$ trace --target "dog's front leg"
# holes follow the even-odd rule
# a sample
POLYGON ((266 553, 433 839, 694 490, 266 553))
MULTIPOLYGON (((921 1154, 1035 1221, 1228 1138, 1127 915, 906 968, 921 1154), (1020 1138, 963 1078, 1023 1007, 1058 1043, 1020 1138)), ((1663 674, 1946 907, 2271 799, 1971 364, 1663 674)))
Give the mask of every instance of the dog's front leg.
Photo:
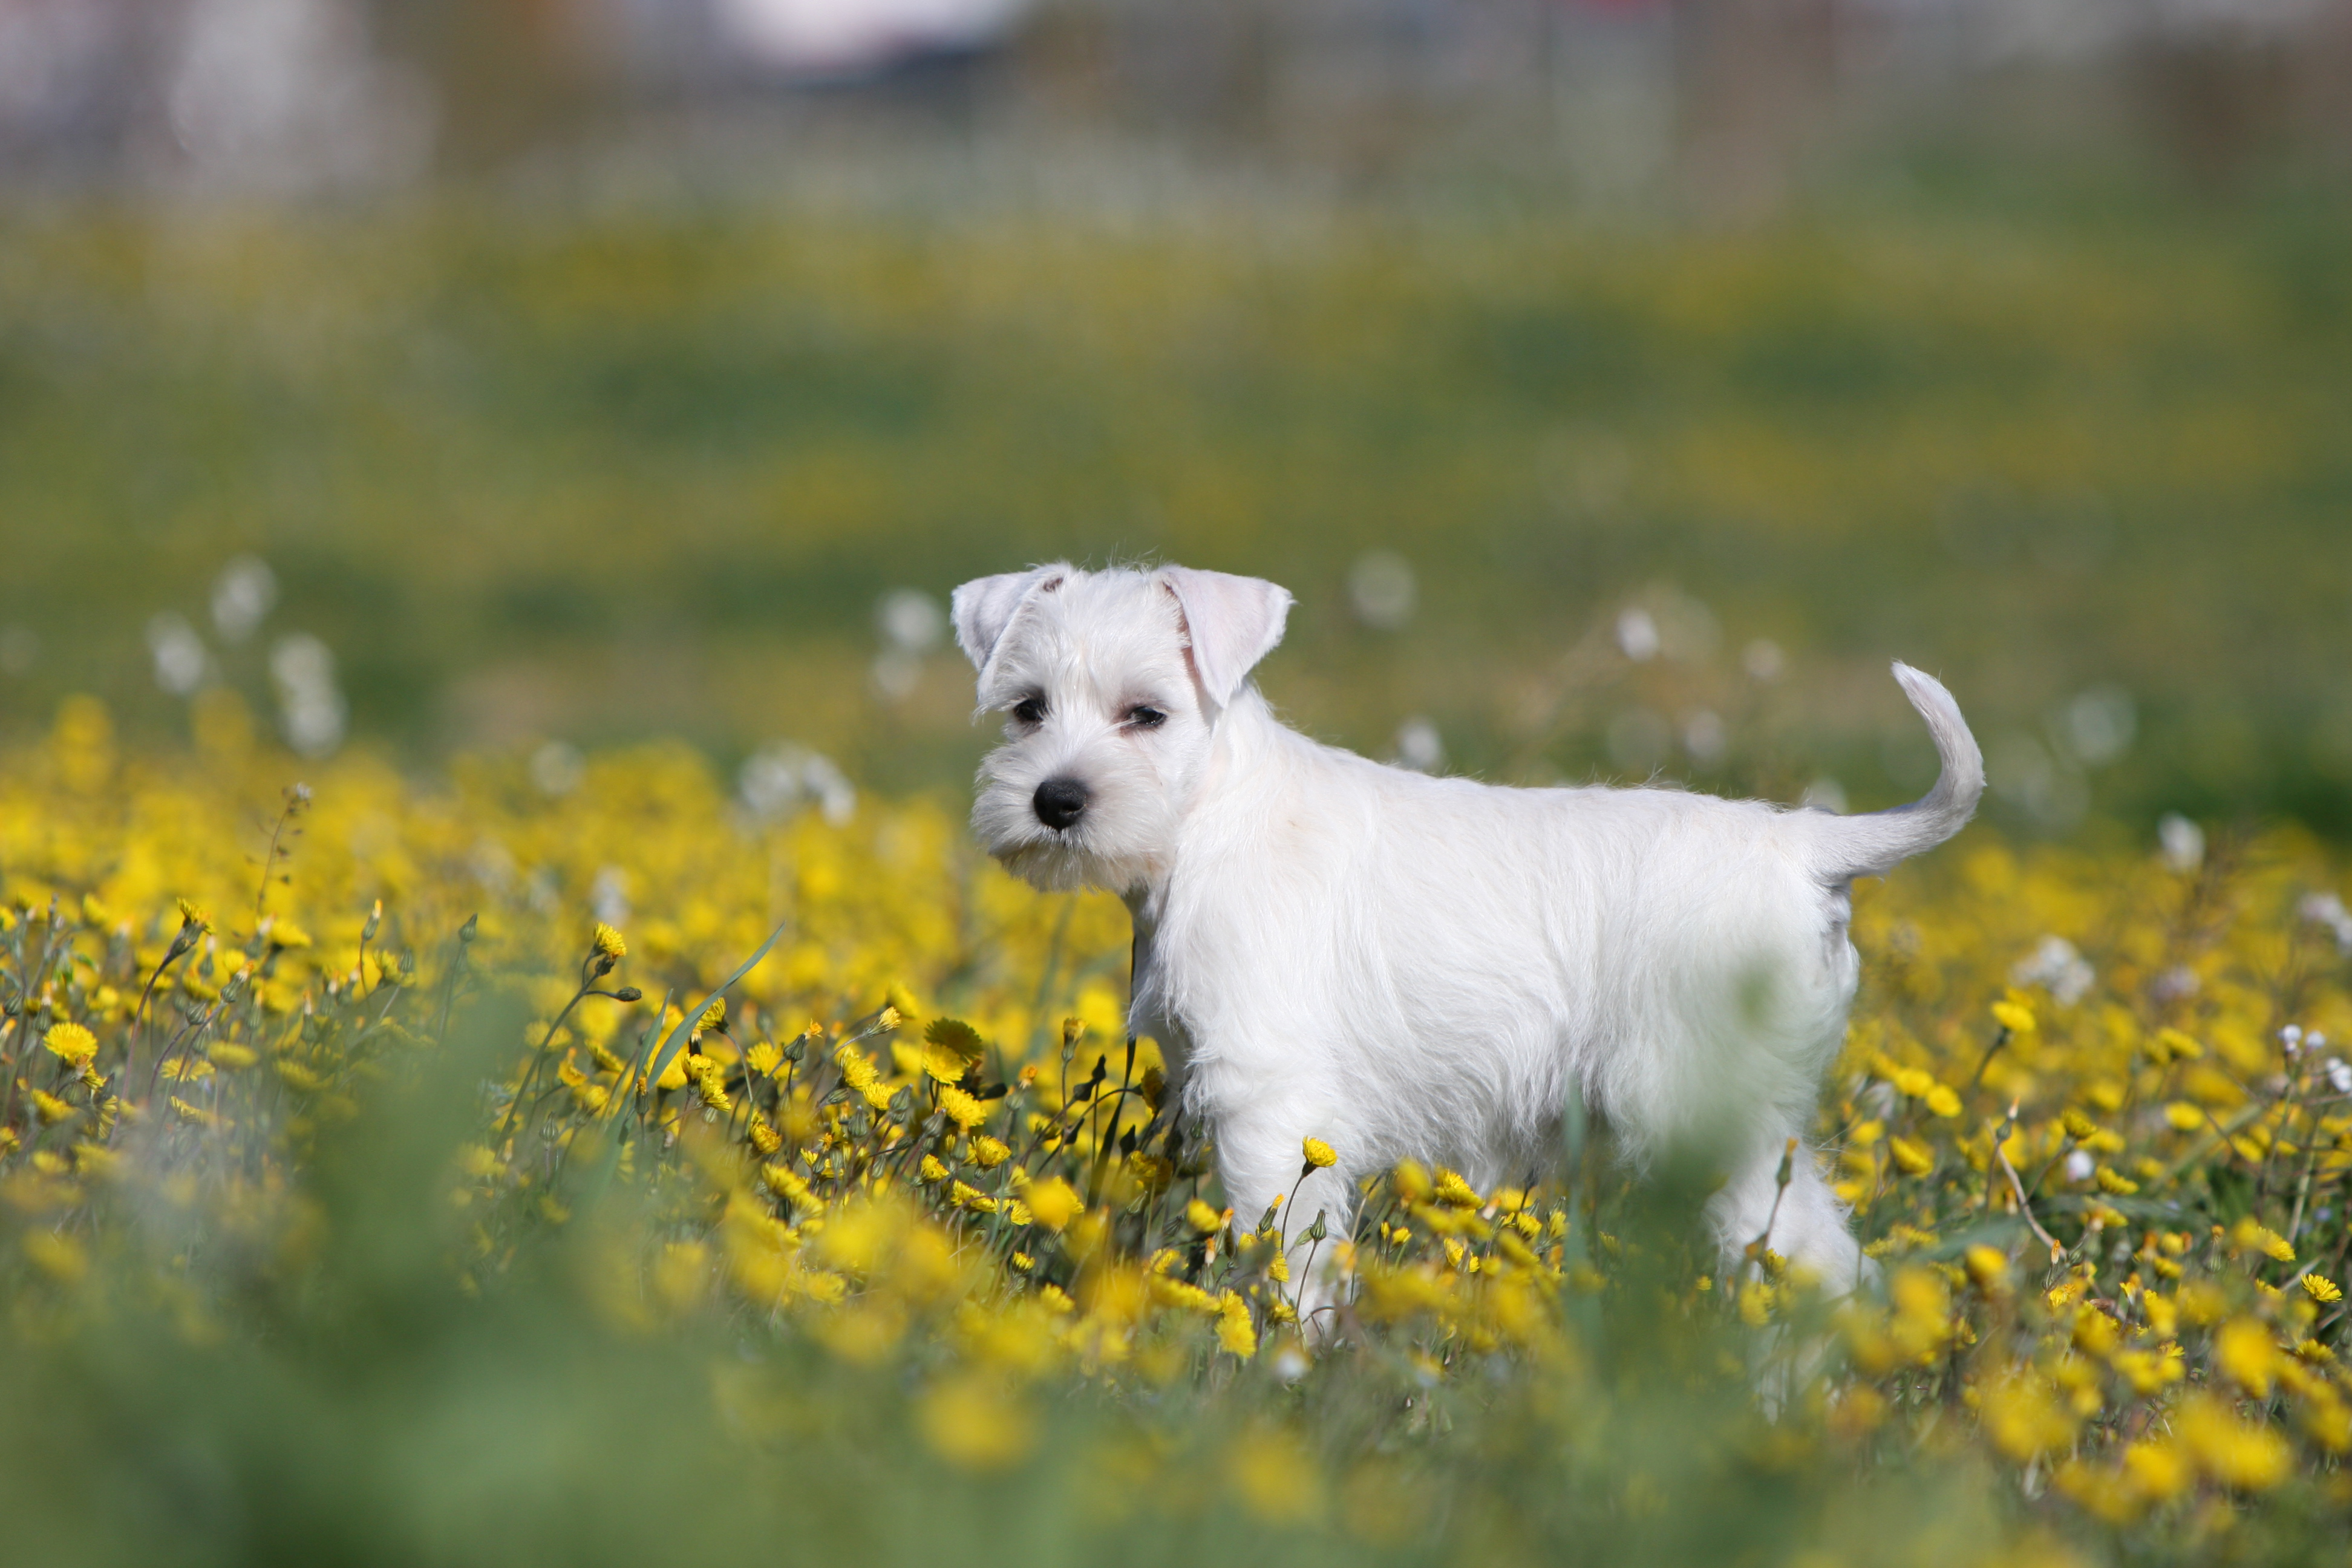
POLYGON ((1272 1226, 1286 1263, 1270 1282, 1295 1310, 1309 1342, 1322 1342, 1335 1330, 1345 1287, 1338 1258, 1352 1227, 1356 1192, 1347 1173, 1346 1132, 1322 1107, 1328 1101, 1294 1089, 1287 1092, 1260 1092, 1212 1112, 1221 1180, 1239 1226, 1255 1226, 1272 1209, 1272 1226), (1309 1137, 1332 1147, 1341 1157, 1332 1167, 1317 1166, 1305 1152, 1309 1137), (1318 1217, 1322 1221, 1323 1239, 1310 1239, 1318 1217))

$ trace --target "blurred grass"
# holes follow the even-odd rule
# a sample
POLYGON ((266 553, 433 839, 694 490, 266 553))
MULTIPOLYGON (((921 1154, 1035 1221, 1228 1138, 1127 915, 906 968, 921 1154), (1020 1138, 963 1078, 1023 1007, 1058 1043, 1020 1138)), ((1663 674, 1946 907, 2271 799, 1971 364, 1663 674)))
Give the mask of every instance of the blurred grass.
MULTIPOLYGON (((0 216, 0 623, 37 632, 42 657, 0 684, 0 723, 29 734, 69 689, 98 691, 137 732, 185 725, 151 678, 141 629, 161 609, 197 620, 223 561, 257 551, 286 586, 272 630, 310 630, 335 648, 359 732, 422 757, 453 746, 681 733, 727 757, 775 735, 814 742, 889 790, 961 780, 979 750, 961 663, 936 654, 903 702, 880 700, 867 680, 876 595, 1051 558, 1153 554, 1283 580, 1302 601, 1266 686, 1310 730, 1380 753, 1405 715, 1433 716, 1456 764, 1517 778, 1665 771, 1787 794, 1826 769, 1867 805, 1916 787, 1909 720, 1883 668, 1896 655, 1943 673, 2011 774, 2047 773, 2056 713, 2083 689, 2119 684, 2137 703, 2138 744, 2053 812, 2028 784, 2002 796, 2013 826, 2066 826, 2075 813, 2289 813, 2338 832, 2352 826, 2352 551, 2351 208, 2314 198, 2226 207, 1882 206, 1731 234, 1597 232, 1528 216, 1218 215, 1149 220, 729 209, 593 216, 451 200, 394 214, 260 216, 66 206, 0 216), (1398 550, 1419 574, 1421 611, 1402 632, 1368 630, 1347 610, 1346 569, 1370 548, 1398 550), (1685 657, 1633 668, 1592 639, 1629 602, 1679 614, 1703 604, 1685 657), (1608 747, 1612 723, 1639 707, 1676 723, 1704 706, 1732 721, 1722 760, 1608 747), (1791 668, 1769 692, 1738 674, 1740 647, 1761 636, 1790 650, 1791 668)), ((260 651, 224 649, 225 676, 263 693, 260 651)))

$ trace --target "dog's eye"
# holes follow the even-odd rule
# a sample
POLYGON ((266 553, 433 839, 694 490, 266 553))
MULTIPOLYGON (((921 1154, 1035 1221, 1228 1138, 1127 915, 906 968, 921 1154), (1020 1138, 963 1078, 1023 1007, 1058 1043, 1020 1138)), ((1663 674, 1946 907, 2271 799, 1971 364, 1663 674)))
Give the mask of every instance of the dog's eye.
POLYGON ((1029 697, 1017 703, 1013 710, 1013 717, 1022 722, 1034 724, 1041 722, 1046 714, 1046 704, 1042 697, 1029 697))
POLYGON ((1167 716, 1165 712, 1149 705, 1139 705, 1130 710, 1128 716, 1129 723, 1138 728, 1146 729, 1156 729, 1165 722, 1167 716))

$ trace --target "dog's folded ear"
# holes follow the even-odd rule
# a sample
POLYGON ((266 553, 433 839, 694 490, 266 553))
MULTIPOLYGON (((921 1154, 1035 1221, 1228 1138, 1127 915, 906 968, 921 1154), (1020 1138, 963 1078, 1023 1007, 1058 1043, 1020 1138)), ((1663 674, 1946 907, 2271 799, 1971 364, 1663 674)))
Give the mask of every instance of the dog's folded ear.
POLYGON ((1209 571, 1167 566, 1157 574, 1177 599, 1190 637, 1194 668, 1205 693, 1221 708, 1230 702, 1256 664, 1281 641, 1293 596, 1287 590, 1267 581, 1209 571))
POLYGON ((975 579, 956 588, 951 596, 951 619, 957 642, 977 670, 985 673, 989 659, 1019 606, 1033 591, 1050 583, 1056 585, 1069 574, 1071 568, 1062 563, 1026 571, 975 579))

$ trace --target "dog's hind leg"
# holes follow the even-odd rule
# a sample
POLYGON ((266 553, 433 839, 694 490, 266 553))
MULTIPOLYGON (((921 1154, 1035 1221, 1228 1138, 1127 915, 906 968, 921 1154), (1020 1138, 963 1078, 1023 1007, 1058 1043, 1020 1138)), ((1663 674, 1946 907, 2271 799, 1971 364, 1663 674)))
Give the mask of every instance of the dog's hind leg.
POLYGON ((1726 1271, 1737 1275, 1753 1243, 1787 1259, 1792 1268, 1811 1275, 1827 1295, 1850 1294, 1863 1278, 1865 1262, 1849 1227, 1844 1211, 1817 1168, 1812 1152, 1801 1140, 1790 1150, 1790 1134, 1774 1131, 1746 1153, 1707 1205, 1707 1219, 1717 1239, 1726 1271), (1784 1186, 1780 1175, 1785 1157, 1788 1173, 1784 1186))

